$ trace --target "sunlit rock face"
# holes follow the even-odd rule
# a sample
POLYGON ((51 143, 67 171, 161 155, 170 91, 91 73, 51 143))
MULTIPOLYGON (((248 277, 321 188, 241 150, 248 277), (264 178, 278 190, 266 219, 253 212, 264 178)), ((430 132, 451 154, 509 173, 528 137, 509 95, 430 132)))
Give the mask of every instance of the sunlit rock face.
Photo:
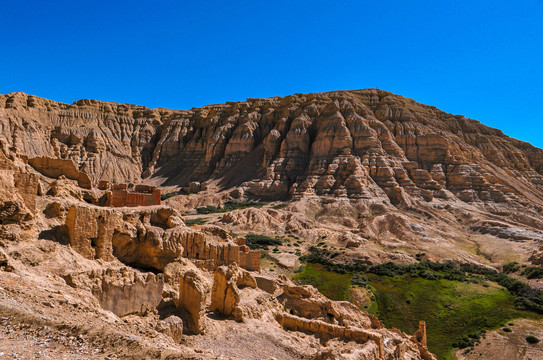
POLYGON ((123 182, 155 181, 162 184, 186 186, 190 183, 219 179, 224 187, 242 186, 246 194, 264 198, 285 198, 318 195, 323 196, 356 198, 383 197, 394 204, 407 204, 413 199, 429 201, 435 198, 456 198, 466 202, 495 202, 521 201, 532 196, 542 197, 543 151, 528 144, 508 137, 501 132, 459 115, 452 115, 403 97, 375 89, 311 94, 298 94, 282 98, 257 99, 207 106, 184 111, 145 108, 141 106, 81 100, 70 105, 47 100, 21 93, 0 95, 0 140, 16 152, 29 158, 69 159, 96 184, 100 180, 123 182))

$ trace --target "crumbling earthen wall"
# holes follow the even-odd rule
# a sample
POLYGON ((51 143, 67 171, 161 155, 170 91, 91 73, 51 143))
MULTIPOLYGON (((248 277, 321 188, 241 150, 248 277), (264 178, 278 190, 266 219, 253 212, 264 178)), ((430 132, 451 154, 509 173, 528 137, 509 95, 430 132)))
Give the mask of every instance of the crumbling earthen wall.
POLYGON ((161 205, 161 191, 153 186, 126 184, 111 184, 106 181, 99 181, 98 188, 102 190, 108 190, 106 194, 106 206, 117 207, 129 207, 146 206, 161 205))
POLYGON ((116 225, 122 221, 121 215, 111 210, 94 208, 82 206, 72 206, 69 210, 66 216, 66 224, 69 236, 70 244, 74 250, 86 258, 91 259, 102 259, 106 261, 113 260, 112 238, 116 225))
POLYGON ((79 253, 89 259, 102 259, 106 261, 113 261, 114 255, 124 262, 141 266, 146 266, 162 270, 166 264, 181 256, 190 259, 210 270, 214 270, 218 266, 236 263, 247 270, 260 271, 260 251, 251 251, 244 245, 239 245, 227 239, 217 239, 203 232, 177 225, 175 221, 171 221, 173 213, 162 219, 163 227, 153 225, 152 219, 157 218, 164 208, 154 209, 145 212, 125 210, 121 211, 88 205, 80 206, 73 205, 69 210, 66 217, 66 224, 71 246, 79 253))

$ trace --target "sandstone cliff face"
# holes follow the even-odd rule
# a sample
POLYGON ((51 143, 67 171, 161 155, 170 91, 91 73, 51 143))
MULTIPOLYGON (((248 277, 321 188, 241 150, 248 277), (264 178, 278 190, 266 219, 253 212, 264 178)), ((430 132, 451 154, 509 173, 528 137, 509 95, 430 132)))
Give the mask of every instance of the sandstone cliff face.
POLYGON ((0 138, 15 151, 30 158, 42 156, 70 160, 95 183, 100 179, 137 182, 142 178, 186 187, 192 181, 204 182, 212 178, 221 179, 223 187, 243 185, 248 195, 270 198, 280 198, 314 195, 357 198, 388 197, 392 203, 409 203, 410 199, 456 198, 468 202, 522 202, 525 198, 543 200, 543 151, 463 116, 447 114, 439 110, 381 90, 370 89, 313 94, 297 94, 283 98, 251 99, 242 102, 211 105, 186 111, 144 108, 140 106, 81 100, 71 105, 59 103, 20 93, 0 95, 0 138))

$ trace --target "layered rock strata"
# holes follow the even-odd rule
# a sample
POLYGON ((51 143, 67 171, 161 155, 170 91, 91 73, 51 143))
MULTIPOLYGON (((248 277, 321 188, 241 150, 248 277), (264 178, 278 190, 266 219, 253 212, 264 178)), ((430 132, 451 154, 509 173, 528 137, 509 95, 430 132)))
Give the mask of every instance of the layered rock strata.
POLYGON ((217 178, 224 187, 243 185, 247 195, 270 198, 283 198, 315 195, 354 198, 385 197, 394 203, 409 203, 411 199, 456 198, 466 202, 521 202, 525 199, 543 200, 543 151, 528 144, 508 137, 501 132, 459 115, 453 115, 385 91, 370 89, 313 94, 298 94, 282 98, 257 99, 207 106, 184 111, 145 108, 141 106, 81 100, 69 105, 19 93, 0 95, 0 137, 14 151, 29 158, 69 160, 95 183, 102 179, 120 182, 138 182, 145 177, 148 181, 183 186, 191 191, 199 191, 207 180, 217 178))

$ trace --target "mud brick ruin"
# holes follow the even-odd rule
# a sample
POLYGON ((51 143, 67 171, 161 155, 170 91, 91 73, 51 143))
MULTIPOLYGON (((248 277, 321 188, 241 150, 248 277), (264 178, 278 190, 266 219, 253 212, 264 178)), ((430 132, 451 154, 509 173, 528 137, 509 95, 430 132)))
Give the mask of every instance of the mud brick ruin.
POLYGON ((102 190, 107 190, 106 195, 106 201, 104 205, 114 207, 129 207, 146 206, 161 205, 161 194, 160 190, 153 186, 128 184, 111 184, 106 181, 99 181, 98 188, 102 190))

